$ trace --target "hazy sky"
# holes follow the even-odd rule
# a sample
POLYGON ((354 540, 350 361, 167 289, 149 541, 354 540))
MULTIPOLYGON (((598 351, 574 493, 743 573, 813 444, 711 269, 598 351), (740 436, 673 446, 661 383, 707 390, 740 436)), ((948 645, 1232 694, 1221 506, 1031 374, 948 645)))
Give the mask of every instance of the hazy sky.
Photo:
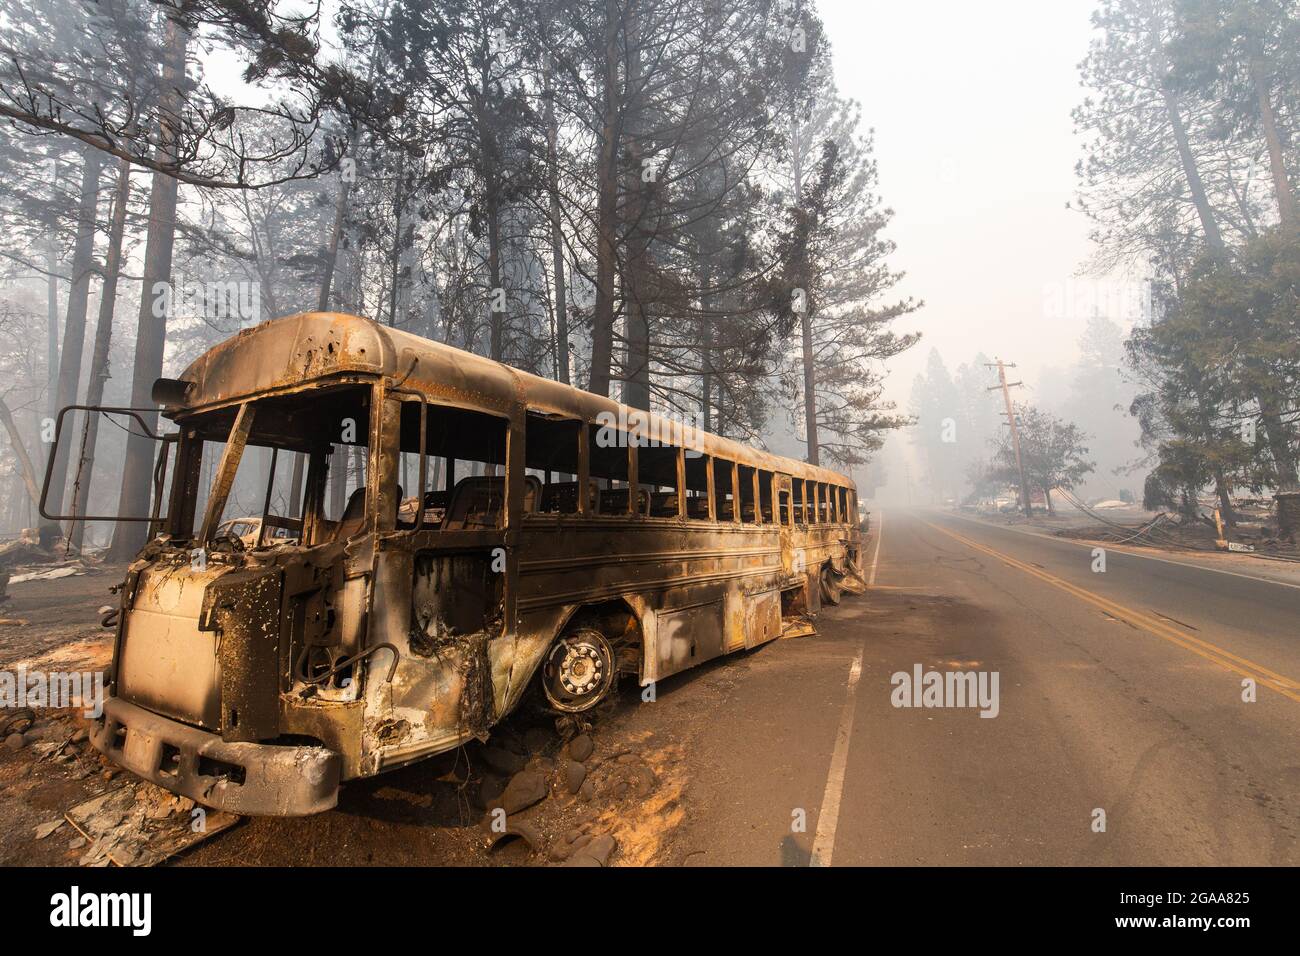
MULTIPOLYGON (((832 48, 840 93, 862 102, 865 121, 875 129, 883 198, 897 213, 888 233, 898 246, 893 265, 907 273, 902 290, 926 302, 925 308, 897 325, 922 331, 922 343, 891 362, 887 395, 906 408, 912 380, 936 346, 951 370, 980 351, 1018 363, 1028 384, 1037 382, 1039 369, 1071 362, 1093 297, 1122 301, 1133 287, 1077 275, 1092 253, 1086 217, 1066 206, 1073 196, 1080 143, 1073 133, 1070 111, 1082 99, 1077 70, 1093 32, 1089 19, 1096 0, 1026 0, 898 2, 877 0, 819 0, 832 48)), ((1131 322, 1112 307, 1107 311, 1123 326, 1131 322)))

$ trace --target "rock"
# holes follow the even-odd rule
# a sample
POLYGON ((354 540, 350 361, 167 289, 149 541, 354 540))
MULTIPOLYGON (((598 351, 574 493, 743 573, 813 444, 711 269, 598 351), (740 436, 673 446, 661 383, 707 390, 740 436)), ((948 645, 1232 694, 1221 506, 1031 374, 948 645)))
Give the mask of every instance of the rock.
POLYGON ((580 799, 590 802, 597 797, 597 789, 594 782, 588 778, 582 785, 579 791, 578 795, 580 799))
POLYGON ((570 866, 603 867, 607 865, 610 858, 617 847, 617 843, 611 834, 602 834, 580 848, 576 848, 571 858, 563 865, 570 866))
POLYGON ((528 729, 524 735, 524 742, 529 753, 538 754, 544 751, 554 740, 554 735, 544 728, 534 727, 528 729))
POLYGON ((508 775, 518 773, 525 765, 525 761, 521 756, 503 748, 490 745, 484 747, 481 752, 483 759, 488 766, 502 774, 508 775))
POLYGON ((500 804, 509 816, 543 800, 547 795, 548 789, 545 777, 540 772, 524 770, 514 775, 501 795, 500 804))
POLYGON ((640 758, 636 755, 631 753, 620 754, 616 759, 616 763, 624 765, 628 765, 639 762, 640 758))
POLYGON ((26 738, 24 734, 20 733, 14 733, 7 736, 4 741, 5 748, 11 751, 17 751, 23 748, 26 744, 26 738))
POLYGON ((524 769, 537 771, 548 777, 555 772, 556 768, 555 761, 545 756, 537 756, 530 758, 524 769))
POLYGON ((555 862, 562 862, 570 858, 574 851, 572 846, 562 841, 556 843, 551 849, 549 855, 551 860, 555 862))
POLYGON ((579 762, 585 761, 591 755, 594 750, 594 744, 590 736, 586 734, 581 734, 570 741, 567 748, 570 757, 579 762))
POLYGON ((35 827, 35 837, 38 841, 44 839, 63 825, 64 820, 60 819, 42 824, 35 827))
POLYGON ((575 842, 583 836, 582 830, 577 829, 571 829, 564 834, 563 839, 565 843, 571 844, 575 842))
POLYGON ((110 781, 119 773, 118 768, 111 767, 104 770, 101 776, 106 781, 110 781))
POLYGON ((543 845, 544 841, 539 831, 527 823, 517 821, 509 824, 503 832, 497 833, 489 833, 489 853, 516 838, 523 840, 528 846, 531 852, 535 852, 543 845))
POLYGON ((647 797, 654 789, 657 783, 657 777, 650 768, 642 766, 633 771, 631 778, 631 786, 636 795, 641 798, 647 797))
POLYGON ((601 866, 605 866, 616 849, 617 845, 615 838, 610 834, 605 833, 596 837, 583 848, 583 853, 592 857, 598 861, 601 866))
POLYGON ((567 791, 572 794, 578 794, 587 776, 587 772, 584 765, 572 759, 563 759, 561 767, 561 772, 567 791))

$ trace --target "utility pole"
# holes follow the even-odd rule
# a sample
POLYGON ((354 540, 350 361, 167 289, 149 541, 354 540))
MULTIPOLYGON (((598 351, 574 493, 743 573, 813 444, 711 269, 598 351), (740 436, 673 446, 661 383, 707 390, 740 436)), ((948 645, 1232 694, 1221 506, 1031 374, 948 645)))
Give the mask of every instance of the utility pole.
POLYGON ((1004 368, 1016 367, 1014 363, 1006 364, 999 359, 994 363, 987 363, 985 367, 998 368, 999 385, 988 387, 990 391, 1000 389, 1003 394, 1020 481, 1022 507, 1027 516, 1033 515, 1028 485, 1024 472, 1016 419, 1008 388, 1024 385, 1019 381, 1008 384, 1004 368))

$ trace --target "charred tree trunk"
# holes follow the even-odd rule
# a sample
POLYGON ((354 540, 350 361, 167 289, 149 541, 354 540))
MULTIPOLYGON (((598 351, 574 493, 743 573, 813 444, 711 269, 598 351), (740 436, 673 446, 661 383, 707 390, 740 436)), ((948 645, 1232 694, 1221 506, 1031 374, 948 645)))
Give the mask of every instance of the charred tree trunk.
POLYGON ((402 239, 402 212, 406 201, 403 193, 405 172, 405 150, 399 156, 397 172, 394 188, 394 236, 390 254, 389 269, 390 277, 389 300, 389 327, 397 327, 398 298, 402 239))
POLYGON ((1191 150, 1179 103, 1171 91, 1164 89, 1162 93, 1168 119, 1172 129, 1179 158, 1207 243, 1215 257, 1221 257, 1224 252, 1224 243, 1214 213, 1207 196, 1194 155, 1191 150))
POLYGON ((559 382, 570 385, 568 316, 567 311, 567 289, 563 250, 563 239, 559 190, 558 151, 558 126, 554 111, 554 90, 552 80, 552 68, 548 57, 544 72, 544 120, 546 124, 550 233, 554 290, 555 340, 553 345, 559 382))
POLYGON ((618 64, 619 60, 618 37, 619 8, 617 0, 606 0, 604 87, 604 104, 597 170, 596 275, 589 391, 608 397, 611 377, 613 334, 616 254, 617 212, 618 64))
POLYGON ((638 135, 642 125, 638 120, 635 100, 639 98, 641 82, 640 23, 635 0, 629 0, 626 30, 626 90, 633 103, 626 112, 631 115, 625 121, 629 160, 626 192, 631 198, 628 210, 626 279, 625 284, 627 349, 622 402, 632 407, 650 410, 651 330, 649 308, 649 251, 650 231, 647 226, 650 209, 650 192, 643 163, 643 149, 638 135))
POLYGON ((804 404, 807 451, 807 461, 814 465, 819 465, 819 449, 816 386, 815 356, 812 325, 812 300, 810 296, 805 299, 805 309, 801 316, 801 356, 803 368, 804 404))
POLYGON ((1225 526, 1236 526, 1236 516, 1232 506, 1228 485, 1225 477, 1221 468, 1215 467, 1213 474, 1215 485, 1215 493, 1220 503, 1220 514, 1225 526))
POLYGON ((712 300, 710 292, 710 278, 706 269, 700 269, 698 281, 701 289, 699 341, 701 370, 701 427, 706 432, 711 432, 713 428, 712 399, 713 385, 713 330, 710 312, 712 300))
MULTIPOLYGON (((137 407, 152 407, 152 384, 161 375, 168 313, 158 299, 170 283, 176 214, 178 180, 157 171, 153 177, 130 405, 137 407)), ((156 155, 160 162, 172 161, 184 79, 188 31, 183 22, 169 16, 166 28, 166 64, 164 68, 164 100, 156 155)), ((118 512, 120 516, 141 517, 149 515, 154 463, 153 440, 132 430, 128 437, 118 512)), ((137 552, 147 538, 148 524, 140 522, 117 522, 110 551, 112 560, 127 560, 137 552)), ((156 413, 146 412, 141 415, 151 428, 157 423, 156 413)))
MULTIPOLYGON (((103 166, 103 152, 87 147, 83 166, 72 263, 71 282, 61 348, 55 406, 57 410, 76 403, 83 356, 90 284, 94 268, 94 239, 97 220, 97 205, 100 173, 103 166)), ((64 442, 57 448, 50 477, 47 510, 55 515, 62 512, 69 456, 68 443, 64 442)))
MULTIPOLYGON (((338 252, 343 232, 347 206, 351 190, 352 179, 341 170, 333 223, 329 239, 324 252, 324 269, 318 292, 317 311, 328 311, 331 292, 338 259, 338 252)), ((377 33, 370 49, 367 83, 373 82, 377 69, 380 45, 377 33)), ((349 137, 346 158, 354 161, 360 139, 360 131, 354 122, 349 137)), ((385 23, 388 6, 386 2, 380 14, 380 21, 385 23)))
POLYGON ((1297 210, 1297 200, 1291 185, 1285 163, 1282 143, 1271 98, 1263 52, 1257 38, 1250 42, 1250 70, 1251 82, 1255 89, 1261 124, 1270 159, 1270 168, 1281 223, 1284 229, 1293 234, 1300 228, 1300 214, 1297 210))
POLYGON ((32 463, 8 405, 0 397, 0 422, 5 428, 19 466, 19 470, 34 512, 39 501, 40 490, 32 463))
MULTIPOLYGON (((57 223, 52 215, 47 236, 46 257, 47 287, 47 376, 46 409, 47 416, 52 420, 58 412, 57 400, 59 359, 59 318, 57 260, 57 250, 54 238, 57 223)), ((54 189, 58 186, 59 166, 56 162, 54 172, 54 189)))
MULTIPOLYGON (((131 163, 120 159, 110 224, 109 239, 98 316, 87 385, 86 404, 96 405, 102 402, 106 382, 109 377, 109 358, 117 288, 120 276, 126 213, 129 200, 131 163)), ((84 515, 88 512, 90 488, 96 449, 99 415, 89 414, 74 475, 74 514, 84 515)), ((73 521, 69 530, 69 546, 72 551, 80 552, 84 543, 85 521, 73 521)))
POLYGON ((1152 21, 1149 25, 1149 45, 1154 80, 1159 86, 1162 99, 1173 134, 1177 153, 1207 243, 1214 258, 1221 258, 1224 253, 1224 244, 1193 153, 1190 146, 1179 100, 1169 85, 1167 63, 1159 25, 1152 21))
MULTIPOLYGON (((803 289, 803 310, 800 316, 801 338, 801 358, 803 378, 805 428, 806 432, 806 459, 810 464, 819 465, 819 448, 816 385, 815 354, 812 318, 814 304, 811 289, 803 289)), ((802 177, 803 173, 801 127, 796 117, 792 128, 793 190, 796 209, 802 207, 802 177)))
MULTIPOLYGON (((333 281, 337 266, 339 249, 341 242, 351 188, 351 179, 341 171, 330 237, 324 250, 323 273, 318 291, 317 304, 318 311, 328 311, 333 281)), ((355 154, 359 140, 357 131, 354 127, 349 142, 347 157, 351 158, 355 154)))
POLYGON ((489 296, 490 356, 494 361, 502 361, 504 354, 504 292, 501 280, 500 225, 500 212, 495 193, 499 187, 495 185, 489 187, 489 197, 486 205, 488 242, 489 252, 488 256, 490 291, 489 296))
POLYGON ((323 273, 318 291, 317 304, 317 311, 329 311, 329 305, 333 279, 336 268, 350 184, 341 180, 336 200, 334 219, 329 240, 324 251, 323 273))
POLYGON ((1257 399, 1260 405, 1261 421, 1277 473, 1278 491, 1291 491, 1300 490, 1300 484, 1297 480, 1297 471, 1296 460, 1287 435, 1280 410, 1272 399, 1266 397, 1257 399))

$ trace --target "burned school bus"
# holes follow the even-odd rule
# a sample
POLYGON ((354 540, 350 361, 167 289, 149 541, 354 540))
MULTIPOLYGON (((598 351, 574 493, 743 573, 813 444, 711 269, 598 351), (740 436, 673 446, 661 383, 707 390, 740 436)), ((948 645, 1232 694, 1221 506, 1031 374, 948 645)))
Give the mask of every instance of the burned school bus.
POLYGON ((177 380, 159 380, 154 396, 177 427, 159 460, 151 535, 121 586, 109 696, 91 740, 101 752, 139 776, 213 807, 249 814, 301 815, 333 807, 341 780, 370 776, 481 738, 528 696, 553 712, 585 712, 606 697, 622 674, 648 684, 720 655, 765 643, 800 625, 844 590, 861 593, 859 512, 853 483, 835 472, 764 453, 359 317, 308 312, 247 329, 198 358, 177 380), (240 460, 258 448, 272 460, 256 540, 218 531, 240 460), (293 515, 272 514, 276 454, 302 455, 302 498, 293 515), (329 473, 348 454, 362 464, 365 478, 350 495, 329 473))

